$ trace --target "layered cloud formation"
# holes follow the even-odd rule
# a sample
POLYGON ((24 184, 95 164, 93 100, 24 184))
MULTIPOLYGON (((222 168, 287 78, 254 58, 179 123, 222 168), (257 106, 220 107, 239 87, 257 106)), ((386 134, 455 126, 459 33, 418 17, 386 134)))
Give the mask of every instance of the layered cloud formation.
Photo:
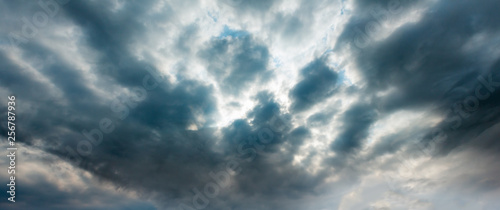
MULTIPOLYGON (((372 1, 316 0, 125 1, 85 1, 42 0, 27 2, 4 1, 0 3, 1 24, 0 35, 0 111, 7 112, 7 95, 16 95, 17 142, 20 146, 17 200, 12 204, 5 198, 0 201, 1 209, 335 209, 499 209, 500 183, 498 166, 500 146, 500 20, 499 1, 397 0, 372 1)), ((1 125, 1 135, 6 138, 7 126, 1 125)), ((2 171, 0 180, 8 180, 8 174, 2 171)), ((7 158, 1 158, 0 163, 7 166, 7 158)))

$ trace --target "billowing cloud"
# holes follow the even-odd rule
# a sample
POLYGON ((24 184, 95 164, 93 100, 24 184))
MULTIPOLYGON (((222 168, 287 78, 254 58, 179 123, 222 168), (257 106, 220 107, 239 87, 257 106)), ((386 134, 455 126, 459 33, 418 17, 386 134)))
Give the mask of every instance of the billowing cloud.
POLYGON ((252 38, 247 32, 241 31, 234 31, 226 28, 221 37, 211 40, 207 49, 201 51, 200 56, 208 62, 208 71, 215 76, 217 80, 221 85, 224 91, 234 94, 239 93, 242 89, 249 88, 250 84, 258 80, 259 82, 268 80, 271 75, 268 65, 270 56, 267 47, 252 38))
MULTIPOLYGON (((402 0, 380 1, 357 0, 351 1, 324 0, 264 1, 223 0, 217 1, 82 1, 43 0, 36 2, 0 2, 0 12, 4 20, 0 24, 0 111, 7 116, 7 95, 16 95, 16 136, 19 154, 16 204, 2 198, 1 209, 329 209, 498 209, 500 188, 498 160, 499 144, 500 69, 498 1, 469 1, 453 2, 445 0, 413 1, 402 0)), ((0 132, 6 139, 9 128, 3 123, 0 132)), ((7 181, 10 175, 3 171, 0 177, 7 181)), ((1 165, 9 165, 5 157, 1 165)))
POLYGON ((309 64, 304 68, 301 71, 302 80, 294 86, 290 93, 291 98, 293 98, 293 103, 291 109, 295 111, 299 111, 307 109, 314 105, 314 104, 322 101, 333 95, 338 85, 337 84, 338 76, 336 72, 335 72, 325 64, 323 59, 318 59, 309 64))

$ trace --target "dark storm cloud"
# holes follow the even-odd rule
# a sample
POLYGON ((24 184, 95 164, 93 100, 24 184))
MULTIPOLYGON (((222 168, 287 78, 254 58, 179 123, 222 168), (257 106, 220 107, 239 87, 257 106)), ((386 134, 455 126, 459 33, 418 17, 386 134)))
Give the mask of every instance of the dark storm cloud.
POLYGON ((238 33, 238 31, 229 31, 227 36, 212 39, 208 44, 208 48, 200 52, 199 54, 208 64, 207 68, 217 79, 221 83, 223 91, 233 94, 237 94, 243 89, 248 87, 253 82, 257 80, 262 81, 266 81, 272 76, 272 72, 268 68, 268 63, 270 57, 268 47, 259 42, 246 32, 238 33))
MULTIPOLYGON (((3 56, 2 64, 11 71, 5 71, 5 84, 14 79, 19 82, 26 81, 21 88, 15 85, 6 86, 10 91, 19 93, 17 100, 32 106, 24 115, 31 118, 18 118, 20 124, 18 128, 27 132, 21 132, 18 140, 32 146, 37 138, 48 144, 42 144, 46 150, 65 159, 68 155, 67 146, 77 149, 79 141, 87 139, 80 132, 92 132, 92 138, 100 140, 94 128, 99 128, 100 120, 105 117, 111 120, 115 129, 112 133, 103 135, 101 144, 94 145, 91 156, 83 157, 78 166, 93 173, 96 177, 116 183, 120 187, 145 193, 148 197, 158 193, 160 200, 191 196, 187 191, 204 180, 198 174, 207 174, 222 157, 211 151, 213 137, 210 130, 205 129, 203 124, 198 122, 195 118, 204 117, 207 123, 211 122, 210 116, 215 110, 215 100, 211 97, 212 88, 198 84, 196 81, 184 80, 176 86, 171 86, 166 81, 153 91, 149 91, 146 100, 138 102, 120 102, 121 106, 127 109, 125 120, 121 117, 122 112, 114 112, 110 105, 99 103, 99 99, 87 87, 76 70, 59 62, 54 65, 44 63, 37 67, 55 87, 63 93, 62 99, 68 99, 68 104, 61 103, 61 98, 54 98, 54 94, 34 79, 34 75, 29 74, 3 56), (197 124, 201 131, 195 132, 185 131, 191 123, 197 124), (149 178, 147 182, 143 180, 145 173, 149 178), (53 144, 52 139, 58 139, 57 145, 53 144), (165 182, 160 180, 176 180, 165 182)), ((60 59, 52 51, 34 44, 23 45, 25 59, 37 57, 45 61, 47 56, 52 55, 56 60, 60 59)), ((121 81, 122 74, 115 81, 140 86, 144 75, 149 73, 143 69, 134 69, 134 76, 121 81)), ((130 61, 131 65, 140 65, 130 61)), ((1 131, 7 131, 4 126, 1 131)))
MULTIPOLYGON (((91 132, 94 139, 101 139, 93 128, 98 127, 101 119, 107 116, 112 122, 116 129, 109 135, 103 134, 101 145, 94 145, 91 156, 82 156, 81 164, 76 165, 91 172, 99 178, 113 182, 127 189, 143 192, 149 196, 157 194, 160 200, 191 196, 185 189, 190 189, 203 181, 198 174, 208 174, 215 164, 221 161, 221 157, 210 149, 213 141, 212 132, 204 128, 204 124, 197 122, 197 117, 204 117, 207 123, 211 122, 210 115, 216 110, 215 101, 211 96, 212 88, 198 84, 196 81, 183 80, 176 86, 172 86, 165 81, 156 89, 147 92, 148 97, 143 101, 132 103, 122 102, 127 111, 124 120, 121 116, 122 112, 113 112, 113 107, 95 102, 99 101, 80 80, 75 80, 76 70, 68 67, 45 65, 41 69, 46 77, 58 88, 63 91, 64 98, 72 99, 66 107, 59 104, 43 103, 36 105, 30 114, 34 119, 29 121, 21 119, 24 123, 19 127, 28 130, 29 138, 24 138, 25 143, 33 144, 33 140, 39 138, 45 140, 56 138, 62 141, 54 147, 46 150, 65 158, 69 154, 65 147, 78 148, 78 142, 87 138, 81 135, 82 131, 91 132), (195 132, 185 131, 190 124, 197 124, 201 131, 195 132), (150 182, 143 180, 144 174, 148 175, 150 182), (176 181, 163 182, 159 181, 165 179, 176 181), (67 131, 54 133, 60 129, 67 131)), ((50 55, 54 53, 44 49, 33 48, 31 44, 26 47, 30 53, 25 57, 50 55)), ((133 74, 141 77, 129 78, 126 83, 141 85, 143 76, 149 73, 143 69, 136 69, 133 74)), ((32 94, 41 94, 47 99, 51 99, 50 92, 32 94)), ((28 82, 23 88, 29 90, 36 87, 35 81, 32 88, 28 82)), ((25 96, 31 100, 25 102, 37 103, 36 97, 25 96)), ((29 75, 25 75, 25 80, 29 80, 29 75)), ((119 82, 124 80, 115 80, 119 82)))
MULTIPOLYGON (((387 29, 387 25, 394 21, 396 16, 415 9, 419 4, 408 1, 399 1, 401 6, 394 14, 389 11, 389 2, 356 1, 356 13, 348 25, 336 48, 341 48, 346 43, 350 43, 356 53, 354 59, 367 86, 364 92, 369 95, 392 88, 394 91, 384 97, 375 97, 374 101, 379 110, 383 113, 391 113, 397 110, 424 107, 438 107, 438 111, 449 117, 439 126, 446 132, 452 130, 447 139, 446 147, 454 147, 478 134, 493 125, 498 119, 498 93, 494 92, 485 100, 478 100, 480 108, 474 111, 473 116, 464 121, 461 112, 471 112, 466 110, 463 101, 470 95, 474 96, 474 91, 481 83, 478 78, 493 75, 493 81, 498 81, 498 66, 494 65, 499 56, 491 56, 493 48, 485 47, 481 50, 474 50, 474 47, 489 45, 498 47, 498 43, 494 38, 499 31, 498 22, 492 21, 500 16, 492 8, 500 6, 497 1, 484 1, 480 3, 472 1, 464 1, 456 4, 450 9, 448 1, 439 1, 423 14, 421 20, 415 23, 408 23, 399 28, 387 38, 377 41, 373 40, 368 33, 369 25, 377 22, 379 31, 387 29), (366 38, 368 44, 360 46, 356 39, 366 38), (464 122, 457 130, 449 128, 460 121, 464 122), (364 37, 353 33, 358 29, 365 32, 364 37), (379 9, 374 9, 373 4, 381 3, 379 9), (478 37, 485 34, 481 41, 474 42, 478 37)), ((481 94, 488 91, 483 87, 481 94)), ((427 137, 425 142, 433 138, 427 137)), ((474 104, 475 100, 468 103, 474 104)))
MULTIPOLYGON (((71 166, 61 162, 60 159, 55 156, 44 153, 33 147, 29 147, 22 146, 18 151, 17 158, 24 164, 31 164, 23 169, 16 178, 16 197, 18 198, 14 204, 5 199, 0 199, 0 208, 5 209, 36 209, 47 210, 52 209, 56 210, 71 209, 83 210, 98 209, 126 209, 128 208, 149 210, 156 209, 152 204, 132 198, 127 201, 122 201, 124 194, 118 195, 111 193, 106 189, 100 188, 101 185, 108 185, 100 180, 94 180, 89 177, 79 176, 82 172, 73 170, 71 166), (82 190, 81 185, 85 185, 88 190, 82 190)), ((10 179, 2 173, 0 176, 3 179, 10 179)), ((3 164, 7 163, 2 161, 3 164)))
MULTIPOLYGON (((443 107, 443 111, 446 115, 444 121, 437 125, 435 129, 424 137, 424 143, 437 144, 439 150, 442 154, 446 154, 457 147, 464 144, 468 147, 474 147, 489 152, 498 153, 500 146, 497 141, 491 138, 479 138, 483 133, 492 128, 498 123, 500 112, 499 105, 500 107, 500 75, 498 69, 500 69, 500 62, 497 63, 491 67, 491 71, 488 76, 479 76, 477 83, 462 94, 462 97, 453 102, 448 104, 448 107, 443 107)), ((497 139, 499 134, 495 134, 497 139)))
MULTIPOLYGON (((394 164, 398 167, 406 168, 415 166, 414 158, 431 157, 435 160, 463 151, 473 151, 480 156, 497 160, 499 148, 498 133, 493 131, 498 128, 500 99, 497 90, 500 85, 500 68, 498 51, 492 50, 500 45, 497 38, 499 32, 498 22, 490 21, 499 17, 492 9, 500 5, 495 1, 462 1, 450 7, 450 1, 440 1, 433 5, 426 5, 420 20, 405 24, 384 39, 376 40, 378 33, 373 33, 369 30, 380 31, 389 29, 391 24, 399 17, 423 5, 416 1, 400 1, 402 8, 398 11, 390 12, 389 1, 356 1, 355 12, 337 43, 337 49, 350 45, 353 52, 352 60, 357 67, 365 85, 360 91, 363 97, 372 99, 371 107, 379 113, 380 117, 386 116, 401 110, 421 111, 427 109, 446 118, 434 128, 428 129, 428 125, 417 125, 381 137, 362 160, 377 165, 377 158, 390 154, 401 156, 378 166, 383 170, 394 164), (388 94, 377 94, 388 90, 388 94), (379 7, 373 5, 381 3, 379 7)), ((469 184, 468 180, 487 180, 491 187, 486 187, 477 181, 469 186, 474 189, 473 195, 481 195, 498 189, 498 179, 489 172, 483 172, 479 175, 461 175, 460 179, 450 181, 457 189, 469 184)), ((334 157, 329 162, 338 168, 347 167, 345 157, 334 157)), ((361 131, 369 124, 359 120, 360 125, 354 127, 361 131)), ((479 167, 478 171, 497 171, 489 166, 479 167)), ((470 170, 464 162, 462 170, 470 170)), ((417 170, 427 170, 424 165, 417 170)), ((344 130, 340 137, 349 133, 344 130)), ((336 146, 337 139, 331 146, 336 146)), ((460 192, 468 191, 462 188, 460 192)), ((345 144, 351 146, 355 144, 345 144)))
POLYGON ((342 31, 342 32, 335 47, 337 49, 348 46, 351 46, 354 51, 358 52, 366 47, 371 45, 375 42, 373 37, 378 35, 381 31, 385 29, 395 20, 400 17, 404 17, 404 14, 408 14, 416 3, 418 5, 419 1, 405 0, 384 0, 378 1, 358 0, 353 2, 354 6, 353 13, 346 25, 346 29, 342 31))
POLYGON ((338 75, 335 71, 326 65, 324 58, 319 58, 310 63, 301 70, 301 76, 302 80, 295 85, 290 92, 290 96, 293 101, 291 108, 294 112, 298 112, 303 111, 308 109, 317 103, 325 100, 334 94, 338 85, 337 83, 338 75))
MULTIPOLYGON (((224 142, 229 145, 226 147, 231 153, 242 150, 236 147, 242 142, 248 143, 248 146, 257 143, 255 142, 265 143, 266 146, 261 148, 257 146, 258 152, 272 153, 277 152, 281 145, 286 144, 290 144, 288 137, 288 133, 291 131, 290 116, 287 114, 280 112, 280 105, 274 101, 274 96, 266 92, 259 92, 256 97, 259 103, 249 112, 246 119, 237 120, 228 127, 224 129, 224 142)), ((288 159, 295 154, 290 153, 288 159)))
POLYGON ((109 71, 101 72, 121 84, 127 86, 132 86, 136 84, 137 78, 141 78, 144 74, 140 71, 149 63, 136 59, 128 45, 135 39, 143 36, 146 29, 144 23, 137 18, 139 16, 148 16, 145 14, 155 1, 132 2, 124 4, 124 8, 115 13, 109 13, 110 6, 110 2, 84 2, 74 1, 65 6, 65 13, 69 19, 82 28, 85 34, 82 42, 99 52, 101 56, 97 59, 98 70, 103 69, 112 69, 109 71), (134 14, 132 17, 128 14, 134 14))
POLYGON ((293 153, 296 153, 297 149, 309 138, 312 136, 311 133, 311 132, 308 128, 304 126, 300 126, 291 131, 289 137, 289 142, 292 147, 293 153))
MULTIPOLYGON (((59 57, 45 47, 32 42, 23 46, 23 51, 22 58, 31 62, 32 65, 36 65, 38 69, 53 86, 53 88, 38 78, 34 73, 27 70, 1 53, 0 58, 3 66, 2 71, 2 85, 8 90, 16 94, 19 101, 25 102, 22 109, 25 113, 17 118, 20 123, 19 128, 25 132, 18 133, 20 141, 30 145, 37 138, 47 138, 52 135, 53 131, 66 127, 72 130, 78 130, 90 125, 90 120, 77 121, 86 113, 91 112, 98 116, 104 115, 109 108, 98 102, 99 100, 89 88, 82 78, 81 74, 69 65, 63 62, 48 63, 43 61, 49 60, 49 56, 53 59, 59 60, 59 57)), ((76 137, 74 134, 66 132, 60 132, 59 135, 64 136, 64 141, 70 141, 70 139, 76 137)))
POLYGON ((257 94, 255 98, 257 99, 259 103, 248 115, 252 119, 252 124, 256 125, 260 125, 267 122, 276 114, 275 111, 280 109, 280 105, 274 101, 273 97, 274 96, 267 92, 261 92, 257 94))
POLYGON ((36 80, 35 76, 30 74, 25 68, 21 68, 12 61, 6 56, 4 52, 0 52, 0 63, 2 71, 2 77, 0 77, 2 87, 14 89, 18 90, 18 95, 24 98, 38 99, 40 100, 44 98, 36 93, 38 92, 49 92, 49 89, 45 85, 40 82, 36 80), (25 84, 30 84, 30 88, 23 88, 25 84), (11 71, 7 71, 8 68, 11 71))
POLYGON ((342 120, 343 124, 342 127, 342 131, 332 144, 331 146, 333 151, 343 154, 349 153, 356 149, 360 147, 365 139, 368 135, 368 131, 372 123, 377 120, 377 112, 368 104, 364 104, 362 103, 351 106, 343 115, 342 120))
POLYGON ((313 175, 303 170, 302 166, 296 166, 292 165, 293 157, 297 152, 297 149, 312 135, 307 127, 299 127, 291 129, 288 115, 278 112, 279 106, 274 100, 272 95, 265 92, 260 92, 256 97, 259 102, 246 118, 251 119, 251 124, 244 119, 238 120, 224 130, 224 141, 226 142, 229 153, 240 152, 241 157, 246 160, 241 163, 242 173, 236 176, 236 186, 237 191, 260 199, 265 197, 269 201, 263 206, 248 203, 245 207, 241 206, 238 208, 245 208, 276 209, 287 209, 292 207, 284 202, 273 203, 272 200, 277 199, 286 201, 295 199, 314 194, 317 189, 324 180, 326 176, 326 171, 313 175), (237 146, 244 142, 244 147, 237 148, 237 146), (295 174, 291 178, 290 174, 295 174))
MULTIPOLYGON (((234 178, 231 194, 221 193, 220 198, 229 201, 225 202, 215 199, 209 208, 231 208, 250 209, 256 207, 263 209, 288 209, 279 199, 292 200, 311 193, 324 181, 327 173, 310 174, 300 166, 293 166, 292 161, 299 148, 311 135, 307 127, 292 128, 288 114, 279 112, 282 107, 275 101, 273 94, 262 92, 254 98, 259 102, 248 114, 246 119, 237 120, 231 125, 223 129, 223 150, 216 143, 219 139, 210 125, 217 110, 212 86, 203 85, 198 81, 179 78, 175 85, 164 79, 156 88, 146 91, 144 100, 126 100, 130 96, 111 93, 110 87, 115 86, 133 92, 134 88, 142 87, 144 76, 158 71, 154 69, 149 70, 148 60, 138 60, 128 47, 130 42, 143 36, 144 24, 126 14, 132 13, 143 17, 153 2, 139 3, 127 3, 115 13, 107 12, 111 6, 106 2, 70 2, 64 12, 63 18, 81 28, 83 33, 77 42, 99 52, 94 70, 90 72, 98 81, 85 81, 81 71, 64 62, 57 52, 35 41, 21 46, 22 58, 28 61, 38 59, 33 65, 53 86, 42 83, 16 63, 2 54, 2 65, 9 70, 2 74, 2 87, 19 94, 19 99, 33 107, 25 112, 26 119, 19 118, 23 132, 20 142, 43 149, 93 174, 97 179, 110 182, 119 188, 136 192, 145 198, 152 199, 161 207, 178 207, 179 203, 191 204, 193 195, 192 189, 213 181, 209 174, 232 158, 241 158, 242 173, 234 178), (252 141, 262 142, 261 136, 269 139, 263 148, 254 148, 254 153, 243 153, 238 149, 239 143, 244 142, 251 146, 252 141), (90 155, 79 154, 77 159, 67 148, 82 149, 78 144, 87 140, 100 143, 93 144, 90 155), (111 133, 100 132, 99 125, 103 118, 109 119, 114 129, 111 133), (98 88, 109 94, 106 103, 100 102, 101 98, 92 90, 91 85, 99 85, 98 88), (239 200, 240 196, 254 196, 259 202, 246 202, 239 200), (22 86, 11 85, 12 80, 23 82, 22 86), (246 162, 247 155, 256 155, 253 161, 246 162), (191 125, 196 125, 197 130, 187 130, 191 125), (276 196, 275 202, 267 198, 276 196), (51 59, 58 62, 44 62, 51 59), (297 175, 290 179, 289 174, 297 175), (60 91, 60 95, 54 93, 60 91)), ((211 41, 210 46, 201 56, 217 55, 226 66, 221 69, 213 68, 217 63, 208 56, 209 68, 221 81, 225 88, 239 90, 258 80, 265 80, 271 75, 268 69, 269 55, 267 47, 253 39, 251 34, 237 37, 216 38, 211 41), (234 48, 233 55, 227 48, 234 48)), ((187 52, 186 43, 190 41, 184 37, 178 40, 178 49, 187 52)), ((65 208, 73 194, 59 197, 61 208, 65 208)), ((185 34, 192 34, 196 32, 195 28, 186 28, 185 34)), ((123 208, 118 204, 113 208, 123 208)), ((54 199, 48 195, 45 199, 54 199)))
MULTIPOLYGON (((317 58, 301 69, 299 80, 289 93, 291 114, 270 92, 264 91, 252 96, 256 103, 244 116, 225 127, 214 128, 218 111, 217 88, 204 82, 177 75, 175 83, 151 74, 162 74, 153 67, 156 62, 151 55, 140 59, 132 45, 146 39, 150 25, 166 25, 175 19, 174 3, 166 3, 161 11, 151 12, 152 8, 159 9, 155 1, 127 1, 115 8, 112 2, 70 1, 54 20, 81 30, 81 34, 74 37, 76 45, 90 49, 78 52, 92 63, 90 73, 65 60, 56 47, 48 46, 47 41, 32 40, 18 46, 20 61, 6 51, 0 51, 0 87, 17 95, 19 103, 19 143, 51 153, 92 174, 97 180, 112 183, 115 188, 136 192, 145 203, 128 203, 112 196, 102 200, 116 203, 101 208, 111 209, 152 208, 150 201, 161 209, 179 207, 180 203, 193 207, 194 188, 202 190, 215 179, 210 174, 236 161, 240 172, 231 176, 231 184, 221 190, 217 197, 211 198, 207 209, 300 209, 313 208, 310 199, 325 192, 325 186, 332 187, 326 180, 337 174, 343 184, 357 182, 363 172, 357 168, 377 157, 405 149, 411 152, 420 148, 406 147, 404 139, 424 137, 423 144, 430 144, 444 133, 448 137, 439 148, 442 155, 470 141, 475 149, 498 151, 498 123, 500 96, 500 62, 493 48, 499 45, 493 39, 498 33, 500 15, 496 10, 500 5, 497 1, 436 2, 418 22, 405 24, 385 39, 370 42, 351 57, 360 71, 362 85, 350 86, 345 92, 363 98, 342 112, 334 104, 324 110, 310 110, 317 104, 325 101, 339 91, 339 75, 327 65, 325 58, 317 58), (428 108, 447 117, 438 127, 444 132, 435 131, 423 134, 421 127, 384 135, 358 164, 351 164, 368 137, 371 126, 379 119, 400 110, 414 110, 428 108), (302 155, 301 151, 315 136, 313 130, 339 119, 339 135, 327 140, 336 156, 312 174, 309 169, 315 164, 318 150, 302 155), (80 162, 68 158, 68 147, 78 151, 80 141, 98 140, 89 155, 80 155, 80 162), (161 84, 146 91, 143 99, 131 98, 143 84, 145 74, 161 80, 161 84), (302 124, 291 115, 307 110, 315 112, 302 124), (112 122, 114 130, 108 133, 98 130, 104 117, 112 122), (296 157, 305 155, 304 161, 296 163, 296 157), (389 90, 389 94, 377 94, 389 90)), ((215 78, 221 90, 236 96, 243 91, 262 84, 274 75, 268 64, 272 55, 266 44, 247 31, 224 30, 220 37, 214 37, 199 51, 191 46, 200 34, 201 25, 188 23, 173 40, 173 51, 185 55, 195 54, 205 62, 205 67, 215 78)), ((32 177, 36 184, 20 186, 26 190, 23 195, 37 206, 55 209, 70 209, 74 198, 88 203, 105 196, 103 192, 64 192, 40 177, 32 177), (50 202, 57 202, 60 206, 51 206, 50 202)), ((276 32, 300 41, 313 23, 311 16, 321 2, 303 1, 294 15, 273 14, 276 32)), ((371 13, 371 9, 380 6, 384 9, 391 1, 365 1, 355 1, 353 15, 339 41, 338 50, 357 38, 356 26, 365 29, 365 25, 378 18, 371 13)), ((280 1, 250 1, 226 0, 240 13, 261 15, 273 8, 280 1)), ((2 3, 7 9, 0 9, 20 18, 32 5, 24 7, 13 3, 2 3)), ((479 185, 481 189, 491 190, 498 186, 492 175, 479 185)), ((409 1, 401 1, 402 7, 397 16, 420 6, 409 1)), ((3 124, 0 131, 4 137, 7 129, 3 124)), ((240 101, 234 101, 232 105, 244 107, 240 101)), ((3 101, 0 110, 7 110, 3 101)), ((170 73, 171 67, 161 67, 170 73)))
MULTIPOLYGON (((78 166, 94 174, 97 178, 110 181, 123 188, 145 193, 148 197, 158 194, 158 200, 173 199, 192 196, 188 190, 210 177, 199 176, 208 174, 217 162, 221 162, 221 157, 211 150, 214 138, 210 130, 196 119, 204 118, 206 124, 211 122, 211 115, 216 109, 211 87, 200 85, 197 81, 183 80, 176 86, 169 84, 166 80, 153 91, 148 91, 145 101, 126 102, 121 99, 119 111, 115 112, 108 103, 100 103, 100 99, 89 88, 90 82, 82 80, 81 72, 64 63, 57 53, 34 42, 21 45, 22 57, 28 61, 38 58, 40 62, 33 65, 62 95, 60 98, 45 84, 38 82, 35 77, 3 55, 2 86, 18 95, 18 100, 31 107, 23 116, 31 116, 27 119, 19 118, 21 132, 20 141, 30 145, 37 139, 48 143, 40 147, 64 159, 69 156, 67 147, 77 150, 79 142, 86 139, 82 132, 91 132, 93 140, 102 139, 100 145, 94 145, 90 156, 82 156, 78 166), (100 120, 106 117, 111 120, 115 129, 110 135, 98 131, 100 120), (195 132, 187 131, 186 127, 195 123, 199 129, 195 132), (22 82, 22 86, 9 85, 10 81, 22 82), (58 61, 53 63, 44 62, 51 59, 58 61), (54 138, 59 141, 54 145, 54 138), (145 174, 148 179, 144 180, 145 174)), ((92 72, 97 78, 105 80, 104 86, 98 87, 106 91, 108 85, 114 84, 130 90, 142 86, 144 76, 149 74, 147 62, 137 60, 128 46, 129 42, 140 36, 144 28, 131 13, 140 16, 151 6, 147 2, 126 3, 121 11, 113 14, 108 12, 110 5, 106 2, 71 2, 67 5, 64 18, 77 24, 84 32, 82 39, 78 41, 102 53, 96 65, 97 70, 92 72), (111 71, 99 71, 104 68, 111 71)), ((109 92, 107 97, 114 98, 121 97, 109 92)), ((2 126, 2 132, 7 129, 2 126)))

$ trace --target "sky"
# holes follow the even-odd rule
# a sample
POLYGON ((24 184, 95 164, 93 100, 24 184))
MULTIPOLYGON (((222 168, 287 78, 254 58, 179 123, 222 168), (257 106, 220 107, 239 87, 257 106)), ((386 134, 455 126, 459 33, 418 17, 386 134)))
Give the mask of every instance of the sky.
MULTIPOLYGON (((0 1, 0 112, 6 117, 10 95, 16 96, 16 202, 8 201, 9 193, 1 193, 0 209, 86 209, 265 210, 321 210, 452 209, 491 210, 500 209, 500 15, 500 1, 490 0, 223 0, 153 0, 141 1, 109 0, 67 0, 9 1, 0 1)), ((5 184, 9 182, 7 149, 2 149, 0 180, 5 184)), ((0 126, 1 148, 8 148, 8 126, 5 118, 0 126)))

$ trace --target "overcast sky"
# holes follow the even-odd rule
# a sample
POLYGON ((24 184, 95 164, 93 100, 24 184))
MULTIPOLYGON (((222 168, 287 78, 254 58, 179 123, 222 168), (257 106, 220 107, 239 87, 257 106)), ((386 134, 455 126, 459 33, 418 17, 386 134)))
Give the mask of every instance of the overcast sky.
MULTIPOLYGON (((130 1, 120 0, 94 1, 66 0, 0 1, 0 112, 7 116, 7 96, 16 95, 16 130, 17 140, 16 203, 9 202, 7 193, 2 193, 0 209, 174 209, 183 210, 206 209, 270 210, 391 209, 500 209, 500 12, 500 1, 492 0, 222 0, 130 1)), ((2 183, 8 183, 8 157, 0 158, 2 183)), ((7 123, 1 122, 2 149, 7 147, 7 123)))

